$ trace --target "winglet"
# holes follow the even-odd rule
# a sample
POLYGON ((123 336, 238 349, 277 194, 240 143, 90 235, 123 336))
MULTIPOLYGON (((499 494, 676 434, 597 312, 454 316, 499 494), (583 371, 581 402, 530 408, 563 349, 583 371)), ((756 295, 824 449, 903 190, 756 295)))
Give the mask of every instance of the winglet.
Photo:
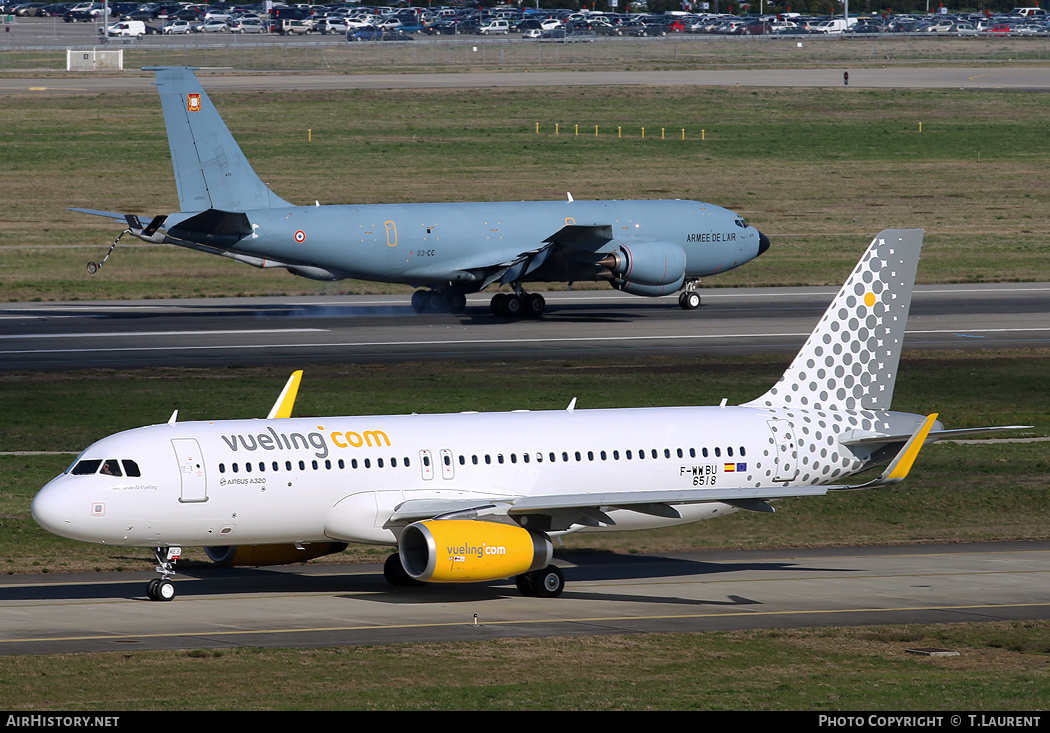
POLYGON ((844 489, 865 489, 880 486, 892 485, 902 482, 907 476, 938 417, 938 413, 933 413, 927 417, 923 423, 907 442, 879 477, 862 485, 842 487, 844 489))
POLYGON ((303 371, 299 370, 292 373, 287 382, 280 395, 267 416, 267 419, 280 418, 289 418, 291 414, 297 394, 303 371))

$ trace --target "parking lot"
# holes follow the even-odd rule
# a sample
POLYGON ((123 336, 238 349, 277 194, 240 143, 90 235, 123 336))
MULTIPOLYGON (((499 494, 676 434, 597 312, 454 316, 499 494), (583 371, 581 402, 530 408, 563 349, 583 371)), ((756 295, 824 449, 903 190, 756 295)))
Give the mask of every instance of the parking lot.
MULTIPOLYGON (((873 64, 1043 62, 1050 60, 1050 37, 919 35, 907 34, 795 36, 675 33, 660 37, 599 36, 586 44, 543 43, 514 32, 504 35, 411 35, 411 42, 391 43, 375 41, 348 43, 343 36, 331 34, 278 35, 269 33, 241 34, 222 32, 107 39, 109 48, 124 48, 123 69, 132 70, 151 65, 231 66, 246 69, 295 69, 352 72, 362 68, 425 69, 536 69, 540 68, 643 69, 658 64, 665 68, 697 69, 742 66, 792 67, 803 65, 854 67, 873 64)), ((83 49, 102 44, 97 22, 66 23, 60 18, 27 18, 6 21, 0 40, 0 71, 66 71, 66 49, 83 49)))

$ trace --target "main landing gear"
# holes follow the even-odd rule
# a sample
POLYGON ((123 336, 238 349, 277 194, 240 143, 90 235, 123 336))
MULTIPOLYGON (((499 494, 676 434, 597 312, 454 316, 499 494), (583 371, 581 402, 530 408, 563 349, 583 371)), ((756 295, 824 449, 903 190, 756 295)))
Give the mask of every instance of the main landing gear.
POLYGON ((518 575, 515 579, 516 585, 519 591, 523 596, 534 597, 552 598, 560 595, 564 589, 565 584, 564 577, 560 569, 553 565, 549 565, 544 569, 518 575))
POLYGON ((490 309, 494 315, 508 317, 540 317, 545 310, 545 299, 539 293, 527 293, 520 291, 512 293, 496 293, 490 301, 490 309))
POLYGON ((152 601, 170 601, 176 596, 176 589, 171 579, 175 574, 173 567, 181 555, 181 547, 158 547, 153 550, 158 563, 156 570, 162 577, 151 580, 147 587, 147 596, 152 601))
POLYGON ((411 300, 412 307, 416 313, 435 312, 443 312, 462 313, 466 307, 466 298, 463 292, 454 288, 446 288, 444 289, 416 290, 413 294, 411 300))

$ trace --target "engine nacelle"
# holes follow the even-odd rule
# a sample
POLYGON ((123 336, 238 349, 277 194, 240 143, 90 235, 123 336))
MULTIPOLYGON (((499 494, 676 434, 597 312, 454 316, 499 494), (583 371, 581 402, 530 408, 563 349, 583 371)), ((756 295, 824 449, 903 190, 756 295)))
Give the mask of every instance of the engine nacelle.
POLYGON ((553 554, 553 545, 547 535, 531 532, 517 525, 471 520, 451 520, 430 520, 409 525, 402 533, 399 543, 399 553, 402 564, 408 575, 416 580, 434 582, 480 582, 500 579, 544 568, 550 564, 553 554))
POLYGON ((326 555, 341 552, 347 548, 347 543, 321 542, 301 545, 302 549, 292 544, 229 546, 207 546, 203 548, 207 556, 217 564, 231 566, 261 566, 291 564, 305 561, 326 555))
POLYGON ((635 295, 650 297, 658 297, 671 294, 681 289, 684 284, 684 275, 674 282, 664 285, 647 285, 624 281, 618 281, 613 283, 614 287, 625 292, 635 295))
POLYGON ((622 245, 616 250, 610 253, 596 264, 607 268, 616 278, 615 284, 620 288, 619 280, 636 286, 659 286, 664 287, 684 281, 687 255, 681 246, 668 242, 637 242, 622 245))

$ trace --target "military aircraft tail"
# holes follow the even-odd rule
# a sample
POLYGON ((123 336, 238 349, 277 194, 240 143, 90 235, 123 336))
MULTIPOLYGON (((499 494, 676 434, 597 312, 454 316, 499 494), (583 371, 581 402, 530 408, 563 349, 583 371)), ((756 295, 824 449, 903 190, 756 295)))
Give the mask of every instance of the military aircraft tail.
POLYGON ((877 235, 784 375, 765 395, 747 404, 756 407, 788 407, 829 410, 890 409, 924 231, 920 229, 887 229, 877 235))
POLYGON ((271 191, 257 176, 190 67, 146 67, 155 74, 167 131, 181 211, 194 212, 216 209, 224 211, 242 211, 291 205, 271 191))

